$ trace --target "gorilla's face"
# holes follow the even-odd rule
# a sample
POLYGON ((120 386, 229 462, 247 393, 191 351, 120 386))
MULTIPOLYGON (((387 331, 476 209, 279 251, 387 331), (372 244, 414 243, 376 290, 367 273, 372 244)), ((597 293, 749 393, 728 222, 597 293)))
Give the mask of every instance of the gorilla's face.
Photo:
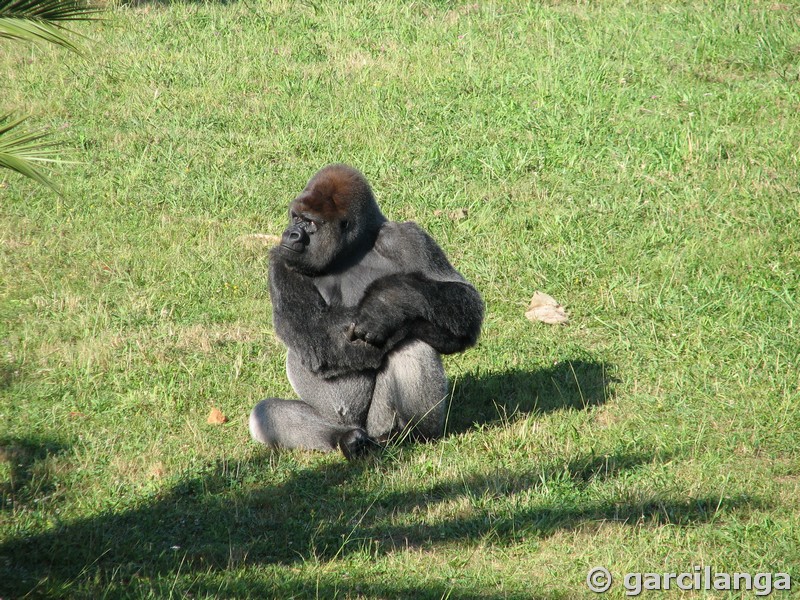
POLYGON ((325 221, 319 215, 311 214, 306 211, 298 212, 294 202, 290 208, 290 222, 288 228, 283 232, 279 248, 281 253, 289 263, 304 271, 317 274, 324 271, 335 259, 339 255, 344 239, 344 232, 348 226, 347 221, 337 220, 325 221))
POLYGON ((386 220, 378 207, 368 184, 361 173, 346 165, 336 164, 322 169, 310 180, 305 188, 289 205, 289 227, 284 231, 278 251, 287 262, 300 271, 313 275, 319 275, 335 269, 339 262, 370 248, 382 223, 386 220))
POLYGON ((296 254, 303 254, 310 242, 310 236, 317 232, 319 225, 313 221, 302 217, 296 214, 290 214, 290 224, 284 232, 282 236, 280 244, 282 248, 296 254))

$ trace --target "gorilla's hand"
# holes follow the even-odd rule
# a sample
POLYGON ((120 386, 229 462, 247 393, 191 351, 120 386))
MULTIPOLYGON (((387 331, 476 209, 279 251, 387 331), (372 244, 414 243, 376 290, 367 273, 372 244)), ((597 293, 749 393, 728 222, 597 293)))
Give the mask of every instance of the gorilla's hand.
POLYGON ((301 360, 311 371, 320 375, 325 378, 331 378, 349 374, 357 371, 376 370, 382 365, 386 351, 359 339, 350 340, 347 331, 340 327, 336 331, 332 330, 330 336, 325 343, 314 346, 310 346, 298 351, 301 360))
POLYGON ((388 339, 397 337, 397 333, 402 331, 405 318, 396 311, 382 309, 373 302, 377 306, 365 307, 360 310, 356 320, 350 324, 347 330, 347 338, 352 342, 362 341, 374 346, 380 347, 384 346, 388 339))
POLYGON ((409 324, 417 317, 416 301, 421 299, 410 284, 400 276, 379 280, 371 285, 358 307, 353 321, 347 331, 348 338, 352 341, 362 341, 374 346, 383 347, 389 342, 393 345, 407 336, 410 330, 409 324))

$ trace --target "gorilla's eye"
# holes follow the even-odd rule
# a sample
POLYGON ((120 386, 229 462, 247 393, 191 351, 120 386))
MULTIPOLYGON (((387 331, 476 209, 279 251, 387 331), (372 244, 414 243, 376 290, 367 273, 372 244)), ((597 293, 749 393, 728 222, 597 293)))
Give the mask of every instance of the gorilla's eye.
POLYGON ((343 220, 340 225, 341 225, 342 230, 344 230, 348 229, 349 225, 349 223, 347 220, 343 220))

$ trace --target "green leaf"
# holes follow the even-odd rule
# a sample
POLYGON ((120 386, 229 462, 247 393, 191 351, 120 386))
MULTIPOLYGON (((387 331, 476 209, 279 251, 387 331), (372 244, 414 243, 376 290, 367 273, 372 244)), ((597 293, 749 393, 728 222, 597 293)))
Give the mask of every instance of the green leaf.
POLYGON ((81 48, 67 35, 85 37, 64 27, 60 22, 75 20, 92 20, 102 10, 89 4, 84 0, 0 0, 0 39, 4 38, 31 41, 43 41, 50 42, 81 54, 81 48))
POLYGON ((101 8, 94 6, 83 0, 0 0, 0 18, 29 19, 36 19, 49 22, 71 20, 93 20, 98 12, 102 12, 101 8))
POLYGON ((34 163, 39 162, 48 162, 57 163, 64 162, 56 158, 59 143, 44 139, 51 133, 43 129, 29 131, 18 129, 26 118, 15 118, 8 114, 0 117, 0 167, 7 168, 30 178, 50 188, 58 194, 63 196, 61 189, 44 174, 34 163))

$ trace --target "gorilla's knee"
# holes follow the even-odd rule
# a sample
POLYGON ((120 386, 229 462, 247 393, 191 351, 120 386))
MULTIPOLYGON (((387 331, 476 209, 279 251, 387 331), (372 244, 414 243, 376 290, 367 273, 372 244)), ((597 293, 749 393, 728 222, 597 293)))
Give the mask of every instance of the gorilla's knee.
POLYGON ((249 430, 252 438, 256 441, 266 445, 274 447, 278 442, 270 414, 273 403, 280 400, 272 398, 260 401, 252 410, 249 419, 249 430))

